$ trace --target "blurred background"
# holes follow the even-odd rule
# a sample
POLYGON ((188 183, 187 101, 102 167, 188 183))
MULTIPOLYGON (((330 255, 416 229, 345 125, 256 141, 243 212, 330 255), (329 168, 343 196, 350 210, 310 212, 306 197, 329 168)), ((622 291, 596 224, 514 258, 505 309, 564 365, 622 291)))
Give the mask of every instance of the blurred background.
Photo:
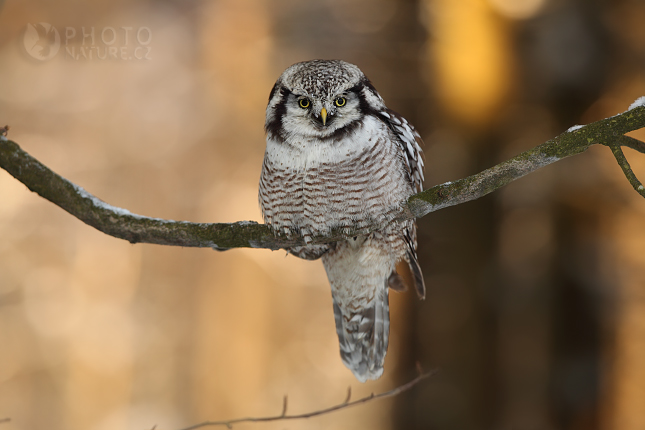
MULTIPOLYGON (((401 396, 309 420, 234 426, 241 429, 644 429, 645 417, 645 201, 632 190, 607 148, 596 146, 584 154, 553 164, 480 200, 430 214, 419 221, 419 253, 428 288, 427 300, 419 303, 414 292, 391 293, 392 331, 384 376, 379 381, 359 384, 340 361, 329 288, 321 262, 301 261, 281 251, 242 249, 224 252, 131 244, 99 233, 30 191, 0 170, 0 418, 12 418, 1 429, 108 430, 176 429, 207 420, 279 414, 286 393, 291 414, 318 409, 343 401, 348 385, 356 397, 393 388, 415 377, 415 362, 441 373, 401 396)), ((413 122, 425 140, 427 187, 473 174, 547 140, 575 124, 589 123, 623 111, 645 91, 645 2, 638 0, 379 0, 78 1, 0 0, 0 124, 11 124, 10 138, 58 173, 110 203, 147 216, 202 222, 261 220, 256 194, 264 148, 264 110, 273 81, 292 63, 315 58, 339 58, 359 65, 392 108, 413 122)), ((625 150, 637 173, 645 177, 645 157, 625 150)), ((644 131, 631 134, 645 140, 644 131)))

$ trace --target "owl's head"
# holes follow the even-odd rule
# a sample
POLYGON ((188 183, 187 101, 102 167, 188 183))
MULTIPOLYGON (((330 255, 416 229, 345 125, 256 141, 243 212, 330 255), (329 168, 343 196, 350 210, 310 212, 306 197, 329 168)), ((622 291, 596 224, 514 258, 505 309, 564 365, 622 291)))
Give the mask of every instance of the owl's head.
POLYGON ((333 138, 351 131, 359 126, 364 116, 382 111, 385 107, 382 99, 360 69, 354 65, 338 60, 315 60, 295 64, 286 69, 276 82, 270 94, 266 114, 265 128, 270 138, 284 140, 294 137, 304 137, 333 138))

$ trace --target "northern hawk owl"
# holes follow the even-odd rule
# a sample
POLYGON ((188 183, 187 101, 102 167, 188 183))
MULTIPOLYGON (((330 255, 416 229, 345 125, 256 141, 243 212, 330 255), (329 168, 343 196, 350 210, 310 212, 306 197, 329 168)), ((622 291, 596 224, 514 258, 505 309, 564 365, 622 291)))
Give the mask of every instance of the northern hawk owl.
POLYGON ((289 253, 304 259, 322 259, 331 286, 336 327, 343 362, 361 382, 381 377, 388 344, 389 326, 388 288, 400 289, 403 284, 395 265, 403 260, 409 264, 417 292, 422 299, 425 295, 425 286, 416 255, 416 226, 414 221, 391 222, 410 195, 422 190, 423 164, 420 136, 404 118, 387 108, 378 92, 357 66, 341 61, 314 60, 295 64, 285 70, 271 91, 266 112, 266 148, 259 189, 259 199, 264 219, 277 233, 301 235, 310 244, 312 237, 330 234, 331 230, 346 231, 376 227, 370 233, 329 244, 312 244, 288 249, 289 253))

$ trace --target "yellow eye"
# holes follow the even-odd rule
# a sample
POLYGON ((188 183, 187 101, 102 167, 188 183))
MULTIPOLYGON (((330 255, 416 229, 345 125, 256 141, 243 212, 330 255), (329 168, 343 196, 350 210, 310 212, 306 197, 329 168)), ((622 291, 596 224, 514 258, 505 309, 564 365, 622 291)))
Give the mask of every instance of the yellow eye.
POLYGON ((346 103, 346 98, 342 97, 338 97, 335 101, 336 106, 341 107, 345 105, 346 103))
POLYGON ((304 98, 299 100, 299 106, 304 109, 305 109, 309 108, 310 104, 310 102, 308 99, 304 98))

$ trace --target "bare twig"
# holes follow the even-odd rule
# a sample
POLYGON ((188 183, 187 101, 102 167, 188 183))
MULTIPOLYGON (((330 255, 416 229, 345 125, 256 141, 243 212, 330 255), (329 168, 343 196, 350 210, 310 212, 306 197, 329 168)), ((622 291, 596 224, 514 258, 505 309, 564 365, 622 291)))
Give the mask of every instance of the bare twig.
POLYGON ((641 196, 645 197, 645 188, 640 181, 636 176, 633 171, 624 154, 621 147, 618 145, 611 145, 610 148, 624 174, 632 186, 641 196))
POLYGON ((288 397, 286 394, 283 399, 283 407, 281 417, 285 417, 287 414, 288 401, 288 397))
MULTIPOLYGON (((348 386, 348 390, 346 398, 344 402, 342 403, 347 404, 350 402, 352 393, 351 388, 351 386, 348 386)), ((421 373, 420 371, 419 373, 421 373)))
POLYGON ((641 153, 645 153, 645 143, 639 140, 625 135, 621 135, 616 138, 616 144, 633 149, 641 153))
POLYGON ((4 419, 0 419, 0 424, 7 423, 11 421, 11 418, 2 418, 4 419))
POLYGON ((251 417, 228 420, 216 421, 207 421, 180 429, 183 430, 194 430, 200 428, 211 426, 222 426, 230 429, 236 424, 247 422, 264 422, 288 420, 303 419, 309 418, 326 414, 375 400, 398 395, 410 389, 423 380, 429 378, 439 371, 435 370, 420 374, 415 378, 407 383, 385 392, 377 394, 372 393, 368 396, 349 402, 351 391, 348 392, 347 399, 343 402, 327 408, 315 411, 299 414, 290 415, 286 414, 286 395, 283 405, 283 411, 280 415, 265 417, 251 417))
MULTIPOLYGON (((268 226, 251 221, 243 221, 235 223, 194 223, 141 216, 103 202, 83 189, 58 175, 24 151, 14 142, 0 135, 0 166, 33 191, 67 211, 84 222, 109 235, 136 243, 146 243, 190 247, 208 247, 218 250, 243 247, 276 249, 304 245, 304 240, 296 234, 290 236, 278 235, 268 226)), ((438 185, 412 196, 397 209, 393 209, 388 218, 392 221, 400 221, 424 216, 431 212, 477 199, 540 168, 570 156, 585 152, 592 144, 602 144, 613 148, 626 146, 645 153, 645 143, 625 136, 625 133, 645 127, 645 106, 637 105, 626 112, 565 132, 553 139, 491 168, 466 178, 438 185)), ((332 230, 331 234, 312 238, 312 244, 329 243, 374 231, 377 225, 361 229, 332 230)), ((637 180, 629 175, 630 170, 620 157, 621 151, 612 150, 633 187, 637 180)), ((639 182, 634 188, 644 196, 638 188, 639 182)))

